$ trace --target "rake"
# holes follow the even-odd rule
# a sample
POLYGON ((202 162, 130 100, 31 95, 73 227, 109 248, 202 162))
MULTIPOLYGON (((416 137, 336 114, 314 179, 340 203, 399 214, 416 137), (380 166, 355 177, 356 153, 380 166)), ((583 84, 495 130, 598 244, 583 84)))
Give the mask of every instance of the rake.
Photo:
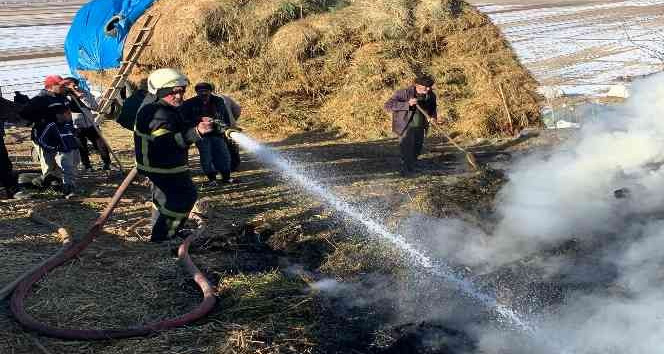
MULTIPOLYGON (((453 146, 465 154, 466 160, 471 167, 471 168, 475 170, 479 170, 479 165, 474 155, 456 143, 446 132, 441 129, 443 128, 437 128, 438 132, 440 132, 447 140, 451 142, 453 146)), ((417 104, 416 107, 429 121, 433 122, 433 121, 430 115, 417 104)))

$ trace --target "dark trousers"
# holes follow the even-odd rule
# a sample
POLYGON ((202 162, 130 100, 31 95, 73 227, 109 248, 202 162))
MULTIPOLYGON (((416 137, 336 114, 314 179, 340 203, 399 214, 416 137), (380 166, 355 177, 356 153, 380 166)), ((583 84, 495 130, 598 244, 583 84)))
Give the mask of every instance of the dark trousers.
POLYGON ((205 136, 196 143, 200 156, 200 160, 202 169, 210 181, 215 181, 217 173, 221 173, 224 180, 230 179, 231 167, 231 156, 228 147, 224 138, 220 136, 205 136))
POLYGON ((231 162, 231 171, 236 173, 239 169, 239 165, 241 161, 239 147, 235 142, 230 139, 225 139, 230 154, 231 162))
POLYGON ((108 149, 107 147, 94 127, 90 127, 86 128, 82 128, 78 129, 76 134, 81 144, 79 150, 82 162, 84 166, 89 167, 91 166, 89 155, 90 155, 87 142, 90 141, 93 145, 99 152, 104 165, 110 165, 111 161, 108 149))
POLYGON ((423 128, 418 128, 408 127, 400 137, 400 148, 402 165, 402 169, 406 172, 413 172, 415 168, 415 163, 419 155, 421 154, 426 130, 423 128))
POLYGON ((152 199, 154 208, 151 241, 156 242, 164 241, 174 236, 186 220, 197 199, 197 193, 189 172, 173 174, 164 174, 148 173, 147 176, 152 183, 152 199))
POLYGON ((14 194, 18 188, 18 180, 16 174, 14 174, 12 164, 9 158, 8 152, 4 143, 0 136, 0 182, 5 189, 7 198, 12 198, 14 194))

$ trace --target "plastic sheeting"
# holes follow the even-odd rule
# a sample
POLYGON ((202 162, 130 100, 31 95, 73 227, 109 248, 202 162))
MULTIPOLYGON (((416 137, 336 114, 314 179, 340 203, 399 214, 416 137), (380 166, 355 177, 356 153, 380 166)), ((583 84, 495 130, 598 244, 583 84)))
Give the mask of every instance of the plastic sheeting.
POLYGON ((152 4, 156 0, 92 0, 81 8, 75 16, 65 41, 65 53, 68 64, 73 74, 78 70, 98 70, 118 67, 122 59, 124 42, 131 27, 136 21, 152 4))

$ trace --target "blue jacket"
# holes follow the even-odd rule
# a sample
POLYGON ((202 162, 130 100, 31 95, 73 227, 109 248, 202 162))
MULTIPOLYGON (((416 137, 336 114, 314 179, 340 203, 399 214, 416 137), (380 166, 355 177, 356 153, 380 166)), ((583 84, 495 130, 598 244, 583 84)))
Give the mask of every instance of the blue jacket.
POLYGON ((59 152, 66 153, 75 150, 79 148, 78 142, 75 136, 73 126, 71 122, 63 123, 54 123, 52 122, 47 124, 40 134, 37 143, 47 151, 50 152, 59 152))

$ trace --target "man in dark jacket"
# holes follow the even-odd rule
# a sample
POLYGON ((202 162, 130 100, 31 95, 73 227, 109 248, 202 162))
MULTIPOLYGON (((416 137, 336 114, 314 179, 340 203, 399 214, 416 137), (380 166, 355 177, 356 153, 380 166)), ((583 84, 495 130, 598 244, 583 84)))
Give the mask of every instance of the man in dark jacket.
POLYGON ((18 122, 18 110, 16 106, 9 101, 0 97, 0 186, 5 187, 5 193, 8 199, 23 199, 29 197, 29 195, 20 190, 17 174, 13 170, 13 166, 4 142, 5 131, 4 130, 4 125, 6 120, 14 123, 18 122))
POLYGON ((187 218, 198 197, 191 178, 188 166, 188 149, 191 144, 200 140, 201 136, 212 131, 214 123, 206 119, 195 125, 188 123, 182 116, 177 108, 182 104, 184 94, 189 80, 175 69, 159 69, 150 74, 148 81, 148 90, 150 94, 137 113, 134 134, 136 166, 140 173, 148 177, 152 183, 153 223, 151 241, 156 242, 164 241, 173 237, 187 218))
POLYGON ((33 142, 33 148, 40 163, 42 174, 40 181, 36 181, 44 186, 48 186, 52 182, 61 180, 62 172, 55 162, 55 153, 46 151, 39 143, 39 139, 42 134, 45 127, 49 124, 57 122, 56 111, 48 108, 50 107, 62 105, 69 108, 74 112, 80 113, 80 110, 75 107, 69 107, 70 103, 63 94, 64 90, 63 81, 62 77, 55 75, 50 75, 45 78, 44 88, 37 96, 33 97, 21 111, 20 116, 32 125, 31 137, 33 142))
POLYGON ((434 82, 432 78, 428 76, 420 76, 415 81, 413 85, 403 90, 396 91, 392 97, 385 103, 384 108, 392 113, 392 130, 399 137, 402 166, 401 167, 401 174, 404 176, 412 175, 415 171, 415 164, 422 150, 425 135, 430 123, 425 115, 417 109, 418 106, 428 114, 432 119, 437 120, 433 123, 440 123, 437 119, 437 111, 436 96, 432 89, 434 82))
POLYGON ((195 88, 197 95, 185 101, 180 109, 185 119, 197 123, 206 118, 215 122, 215 128, 213 132, 206 134, 196 144, 199 151, 201 166, 209 181, 207 187, 217 187, 217 174, 221 173, 223 183, 229 183, 236 182, 231 178, 232 164, 231 150, 223 132, 226 128, 236 128, 236 119, 241 115, 241 107, 228 96, 213 94, 215 88, 209 83, 203 82, 197 84, 195 88))
POLYGON ((139 84, 136 90, 130 94, 127 98, 123 100, 120 112, 116 121, 123 127, 130 130, 133 130, 135 125, 136 115, 143 102, 148 94, 147 83, 147 79, 142 79, 139 84))

